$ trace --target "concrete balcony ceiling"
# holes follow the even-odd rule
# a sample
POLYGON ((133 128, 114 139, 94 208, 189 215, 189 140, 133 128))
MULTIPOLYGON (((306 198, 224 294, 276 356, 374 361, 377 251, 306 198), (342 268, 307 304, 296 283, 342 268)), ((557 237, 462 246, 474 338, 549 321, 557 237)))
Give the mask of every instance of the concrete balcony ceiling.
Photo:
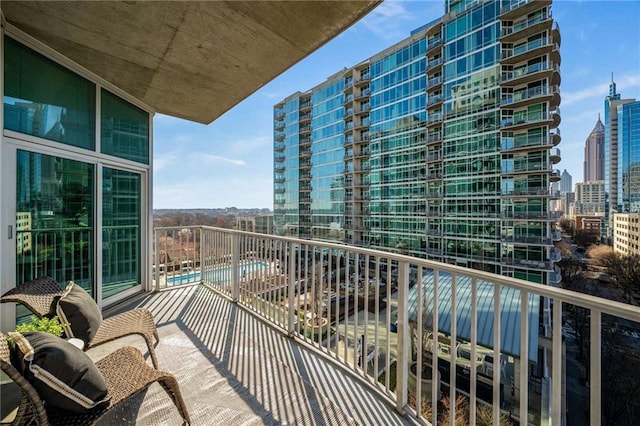
POLYGON ((379 4, 381 0, 335 1, 321 1, 296 2, 264 1, 97 2, 75 1, 58 2, 40 1, 2 1, 2 12, 6 21, 140 100, 157 112, 206 124, 211 122, 271 80, 356 22, 379 4))

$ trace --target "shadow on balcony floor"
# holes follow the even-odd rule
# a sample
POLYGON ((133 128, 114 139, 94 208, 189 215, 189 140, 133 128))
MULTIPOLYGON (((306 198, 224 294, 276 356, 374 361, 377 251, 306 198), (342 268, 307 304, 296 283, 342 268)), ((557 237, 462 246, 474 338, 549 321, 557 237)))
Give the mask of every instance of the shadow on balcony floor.
MULTIPOLYGON (((149 294, 116 309, 121 310, 143 305, 154 313, 161 341, 156 348, 160 367, 174 374, 177 378, 194 425, 277 425, 281 424, 310 425, 394 425, 413 424, 412 419, 400 417, 387 402, 361 382, 332 363, 277 331, 254 316, 204 286, 193 286, 164 292, 149 294)), ((160 386, 154 384, 147 392, 140 395, 104 420, 103 424, 180 424, 180 417, 160 386)), ((89 353, 96 360, 125 343, 144 350, 142 339, 128 338, 92 349, 89 353)))

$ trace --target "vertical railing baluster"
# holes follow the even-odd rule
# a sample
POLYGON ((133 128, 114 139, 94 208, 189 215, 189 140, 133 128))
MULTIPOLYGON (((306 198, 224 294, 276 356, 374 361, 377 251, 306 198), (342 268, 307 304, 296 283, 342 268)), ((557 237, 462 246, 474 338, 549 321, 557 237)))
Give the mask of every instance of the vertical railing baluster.
MULTIPOLYGON (((403 415, 407 403, 408 385, 408 368, 411 356, 411 350, 410 345, 411 339, 408 320, 408 297, 409 265, 407 261, 403 261, 398 263, 398 307, 397 346, 396 379, 396 410, 403 415)), ((391 265, 389 260, 387 260, 388 271, 390 272, 391 265)), ((391 281, 387 281, 387 286, 391 285, 391 281)), ((379 265, 377 265, 376 274, 379 270, 379 265)), ((417 394, 416 399, 421 398, 417 394)))
MULTIPOLYGON (((500 319, 501 315, 500 296, 500 284, 494 282, 494 294, 493 313, 494 317, 493 332, 494 354, 493 377, 492 391, 493 391, 492 401, 493 405, 493 426, 499 426, 500 414, 500 367, 496 368, 496 362, 499 363, 501 355, 501 328, 500 319)), ((475 358, 472 362, 476 363, 475 358)))
POLYGON ((552 395, 553 399, 552 412, 552 426, 561 426, 562 406, 562 373, 562 361, 564 357, 562 346, 562 302, 556 298, 553 302, 553 313, 552 324, 553 328, 552 345, 552 395))
POLYGON ((240 238, 239 234, 232 234, 231 239, 231 273, 232 299, 237 304, 239 297, 239 289, 240 285, 239 283, 238 274, 240 250, 240 238))
MULTIPOLYGON (((457 359, 457 301, 457 274, 451 274, 451 310, 450 314, 451 318, 451 324, 450 347, 449 351, 450 357, 449 392, 449 399, 451 406, 455 407, 456 395, 456 375, 457 369, 456 365, 457 359)), ((455 426, 457 413, 455 409, 451 411, 450 426, 455 426)))
MULTIPOLYGON (((471 360, 476 360, 477 333, 477 279, 472 276, 471 285, 471 360)), ((477 383, 477 368, 475 362, 471 362, 470 371, 470 424, 475 425, 476 423, 476 405, 477 383)))
MULTIPOLYGON (((521 300, 521 310, 520 347, 520 377, 519 390, 520 408, 519 406, 520 419, 528 419, 528 380, 529 326, 528 310, 529 306, 528 301, 529 297, 529 293, 524 290, 520 292, 521 300)), ((500 361, 495 359, 494 360, 494 370, 496 367, 496 361, 500 361)))
POLYGON ((295 262, 293 258, 293 252, 295 248, 294 244, 290 244, 290 256, 289 260, 288 281, 288 334, 293 336, 294 330, 294 299, 295 283, 296 279, 295 274, 296 267, 295 262))
POLYGON ((601 390, 601 312, 592 308, 590 314, 590 357, 589 374, 590 396, 590 426, 599 426, 601 423, 601 403, 602 399, 601 390))
MULTIPOLYGON (((438 315, 439 269, 434 269, 433 294, 431 298, 432 310, 432 335, 433 339, 432 358, 432 420, 433 424, 437 424, 438 406, 437 402, 439 398, 438 362, 439 348, 439 343, 438 334, 439 330, 438 315)), ((454 401, 451 401, 452 406, 455 406, 454 401)))

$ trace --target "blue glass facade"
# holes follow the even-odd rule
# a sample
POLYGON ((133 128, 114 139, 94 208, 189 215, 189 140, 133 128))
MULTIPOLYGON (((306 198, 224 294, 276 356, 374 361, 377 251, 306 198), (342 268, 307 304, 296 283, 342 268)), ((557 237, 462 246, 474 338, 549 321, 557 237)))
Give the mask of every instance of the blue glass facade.
MULTIPOLYGON (((553 229, 549 206, 554 194, 550 187, 553 165, 560 160, 559 143, 559 32, 551 17, 550 1, 464 1, 445 1, 445 12, 454 12, 414 30, 408 38, 349 69, 342 70, 308 92, 310 117, 298 120, 298 147, 307 150, 308 162, 301 155, 293 166, 297 173, 285 172, 285 187, 291 179, 308 180, 308 199, 298 197, 298 227, 296 233, 277 228, 279 234, 305 236, 409 254, 508 275, 541 283, 553 282, 560 274, 551 259, 553 229)), ((295 228, 294 191, 286 199, 292 203, 291 219, 284 219, 284 211, 278 209, 278 191, 283 191, 276 182, 276 223, 286 222, 295 228)), ((284 102, 276 106, 276 116, 284 106, 284 102)))
POLYGON ((617 107, 618 135, 618 157, 617 177, 619 184, 618 198, 617 203, 620 207, 620 213, 640 213, 640 101, 624 104, 617 107))

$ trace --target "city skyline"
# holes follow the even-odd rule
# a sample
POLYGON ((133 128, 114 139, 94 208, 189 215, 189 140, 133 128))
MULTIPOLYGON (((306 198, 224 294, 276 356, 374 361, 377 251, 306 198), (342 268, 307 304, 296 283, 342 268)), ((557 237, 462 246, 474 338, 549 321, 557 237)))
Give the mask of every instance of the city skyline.
MULTIPOLYGON (((273 208, 273 172, 272 107, 291 92, 308 90, 336 69, 353 66, 359 62, 407 37, 411 31, 442 15, 443 3, 432 1, 387 1, 358 23, 274 80, 208 126, 159 115, 154 120, 155 151, 154 156, 154 208, 217 208, 230 206, 243 207, 273 208)), ((562 170, 567 169, 576 183, 582 179, 583 153, 584 143, 603 108, 603 99, 607 95, 612 73, 619 92, 626 98, 640 98, 640 55, 636 44, 640 34, 636 24, 640 15, 640 3, 623 1, 615 2, 588 1, 574 2, 559 1, 553 3, 553 14, 562 34, 562 105, 562 143, 558 146, 563 153, 563 160, 555 166, 562 170)))

